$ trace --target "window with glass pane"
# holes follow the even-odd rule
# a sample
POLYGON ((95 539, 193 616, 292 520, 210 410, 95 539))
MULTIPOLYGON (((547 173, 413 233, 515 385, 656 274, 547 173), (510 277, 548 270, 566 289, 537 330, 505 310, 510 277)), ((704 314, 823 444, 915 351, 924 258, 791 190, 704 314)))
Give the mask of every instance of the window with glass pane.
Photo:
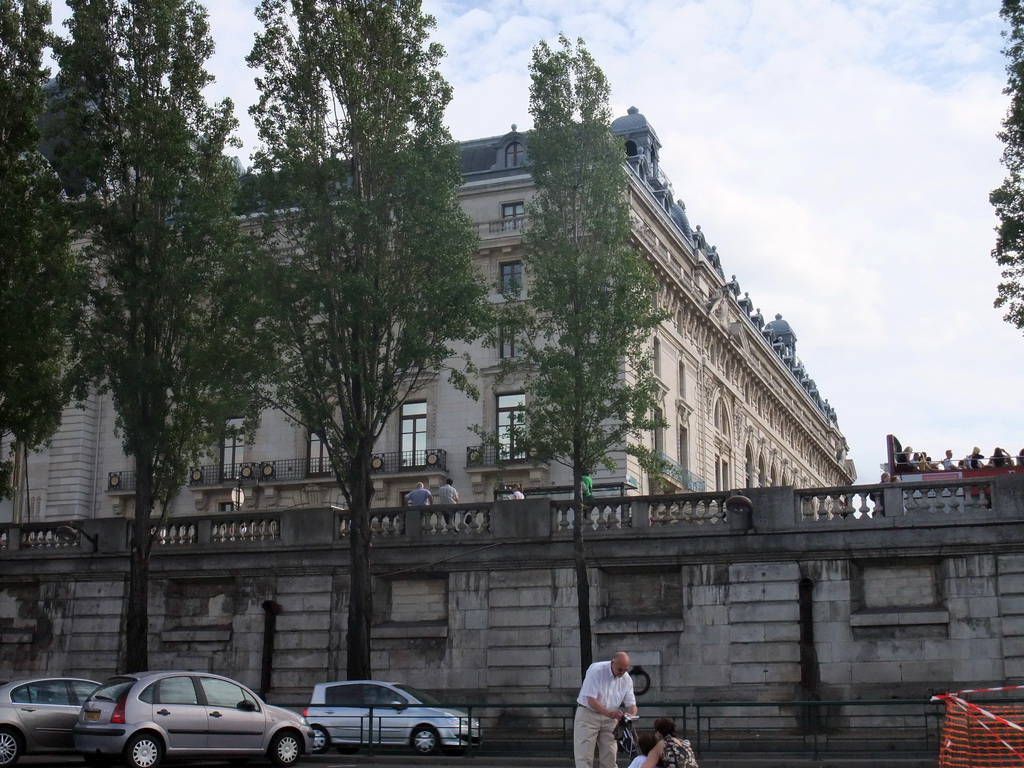
POLYGON ((502 227, 504 231, 514 231, 520 229, 525 216, 525 204, 523 201, 501 204, 501 211, 503 224, 502 227))
POLYGON ((505 166, 510 168, 515 167, 519 167, 524 158, 523 145, 519 142, 510 142, 505 149, 505 166))
POLYGON ((501 359, 514 358, 519 355, 519 347, 514 333, 505 329, 501 329, 499 336, 499 355, 501 359))
POLYGON ((401 410, 401 457, 403 465, 412 466, 418 466, 426 464, 427 402, 417 402, 403 404, 401 410))
POLYGON ((522 438, 519 430, 525 422, 525 393, 497 395, 497 430, 500 459, 517 459, 525 457, 525 450, 518 443, 522 438))
POLYGON ((308 474, 312 475, 327 474, 331 472, 331 467, 325 443, 319 436, 314 433, 310 433, 308 437, 308 450, 307 454, 308 462, 308 474))
MULTIPOLYGON (((660 453, 664 453, 664 432, 663 428, 659 426, 653 430, 654 436, 654 450, 660 453)), ((654 410, 654 416, 655 420, 660 421, 663 419, 663 412, 659 407, 654 410)))
POLYGON ((223 441, 221 462, 223 479, 233 479, 238 477, 240 466, 244 461, 244 437, 239 431, 244 421, 240 418, 229 419, 226 425, 225 436, 223 441))
POLYGON ((523 266, 521 261, 512 261, 500 263, 500 278, 501 290, 504 295, 516 295, 520 293, 523 285, 523 266))

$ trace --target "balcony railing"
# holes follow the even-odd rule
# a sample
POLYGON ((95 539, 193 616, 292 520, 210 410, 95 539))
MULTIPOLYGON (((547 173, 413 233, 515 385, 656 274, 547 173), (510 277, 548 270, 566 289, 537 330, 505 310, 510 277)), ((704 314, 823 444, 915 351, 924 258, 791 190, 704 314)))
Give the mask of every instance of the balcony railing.
POLYGON ((662 473, 684 486, 687 490, 699 493, 706 492, 706 482, 670 458, 663 452, 659 452, 659 456, 667 465, 662 473))
MULTIPOLYGON (((250 481, 284 481, 331 477, 333 473, 329 460, 325 457, 321 458, 242 462, 230 464, 215 464, 194 466, 190 471, 186 481, 189 487, 222 485, 250 481)), ((135 491, 137 476, 136 470, 121 470, 108 473, 108 492, 122 492, 135 491)))
POLYGON ((442 449, 427 449, 416 451, 402 451, 375 453, 371 460, 371 470, 376 473, 415 471, 447 471, 447 452, 442 449))
POLYGON ((512 456, 507 446, 483 445, 466 447, 466 467, 490 467, 505 463, 510 464, 520 464, 530 462, 535 460, 526 450, 517 450, 512 456))
POLYGON ((517 217, 513 218, 501 219, 478 223, 478 235, 485 236, 496 237, 502 235, 512 235, 522 232, 526 227, 528 220, 526 217, 517 217))

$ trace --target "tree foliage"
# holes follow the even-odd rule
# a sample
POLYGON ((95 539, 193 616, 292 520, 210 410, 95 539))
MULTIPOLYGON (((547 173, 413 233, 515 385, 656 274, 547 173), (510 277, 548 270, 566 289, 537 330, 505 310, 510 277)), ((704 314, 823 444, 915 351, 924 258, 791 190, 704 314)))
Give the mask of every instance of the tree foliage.
POLYGON ((126 633, 121 665, 124 670, 147 669, 148 569, 153 514, 165 515, 189 468, 220 439, 226 419, 240 414, 251 377, 260 372, 258 338, 247 312, 252 305, 240 291, 244 270, 238 221, 232 209, 238 186, 237 171, 224 153, 236 124, 230 101, 209 105, 201 92, 213 80, 204 67, 213 50, 205 9, 194 0, 71 0, 70 37, 54 48, 61 68, 55 139, 62 167, 81 193, 75 204, 76 224, 87 240, 81 251, 91 275, 87 320, 78 337, 83 376, 112 397, 125 454, 135 460, 136 484, 126 633))
POLYGON ((1008 81, 1004 93, 1011 98, 999 137, 1004 144, 1002 162, 1008 173, 1002 185, 991 193, 990 200, 995 209, 998 220, 996 246, 991 254, 1002 270, 995 307, 1005 309, 1004 319, 1018 328, 1024 329, 1024 229, 1024 12, 1020 0, 1003 0, 1000 16, 1009 26, 1003 33, 1006 43, 1003 53, 1008 59, 1007 67, 1008 81))
MULTIPOLYGON (((575 46, 563 36, 557 51, 543 41, 534 48, 531 66, 530 110, 534 120, 528 147, 528 165, 536 185, 536 194, 529 205, 524 268, 529 280, 529 322, 518 366, 530 371, 524 443, 541 455, 572 467, 578 523, 582 518, 581 479, 603 465, 612 466, 611 452, 629 450, 647 461, 654 457, 644 448, 646 432, 659 424, 654 415, 657 386, 651 369, 650 337, 664 316, 655 305, 656 286, 650 268, 630 242, 630 219, 623 145, 610 133, 609 87, 603 73, 580 40, 575 46)), ((588 587, 582 535, 584 525, 574 524, 580 626, 581 670, 585 671, 592 661, 588 587)))
MULTIPOLYGON (((45 104, 43 88, 50 74, 42 65, 42 53, 48 41, 49 5, 38 0, 0 0, 0 219, 0 444, 8 437, 25 448, 34 448, 47 440, 59 426, 63 407, 69 400, 64 381, 68 363, 67 340, 80 304, 80 274, 70 250, 70 227, 62 203, 60 182, 38 150, 40 139, 37 123, 45 104)), ((0 497, 9 493, 11 462, 6 455, 0 456, 0 497)))
MULTIPOLYGON (((264 26, 248 61, 264 71, 257 81, 262 96, 252 112, 265 147, 256 157, 267 215, 263 329, 282 365, 272 394, 273 404, 322 440, 349 508, 352 565, 347 640, 347 670, 349 679, 370 677, 371 584, 369 510, 373 492, 370 461, 385 422, 406 398, 419 391, 452 361, 454 342, 473 339, 484 315, 485 287, 473 264, 476 238, 455 197, 461 179, 457 148, 443 124, 443 113, 452 93, 436 69, 443 50, 426 39, 434 20, 421 12, 420 2, 348 0, 263 0, 256 14, 264 26)), ((462 370, 449 368, 460 385, 466 381, 462 370)))

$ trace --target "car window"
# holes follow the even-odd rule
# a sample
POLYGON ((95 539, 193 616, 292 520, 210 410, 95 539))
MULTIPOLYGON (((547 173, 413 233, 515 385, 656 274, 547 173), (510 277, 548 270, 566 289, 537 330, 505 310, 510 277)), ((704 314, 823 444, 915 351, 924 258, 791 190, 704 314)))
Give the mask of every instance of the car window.
POLYGON ((371 707, 392 707, 396 701, 404 702, 404 698, 398 693, 389 688, 377 685, 366 685, 364 694, 365 705, 371 707))
POLYGON ((198 704, 198 699, 192 678, 184 676, 176 676, 162 679, 158 681, 156 703, 171 704, 198 704))
POLYGON ((325 704, 330 706, 349 707, 363 707, 360 685, 335 685, 327 688, 325 692, 325 704))
POLYGON ((97 685, 91 682, 82 680, 72 680, 70 683, 72 694, 72 704, 83 704, 93 691, 97 690, 97 685))
POLYGON ((420 703, 435 706, 444 706, 440 701, 430 694, 420 690, 401 684, 395 686, 412 698, 414 702, 417 701, 420 703))
POLYGON ((37 688, 40 703, 60 705, 70 705, 71 702, 66 681, 61 679, 41 681, 34 684, 37 688))
POLYGON ((67 705, 71 703, 64 679, 40 681, 26 684, 13 690, 11 694, 12 701, 19 703, 27 703, 61 705, 67 705))
POLYGON ((94 691, 90 696, 91 699, 99 701, 119 701, 127 692, 130 688, 138 682, 135 678, 116 677, 107 681, 94 691))
POLYGON ((200 682, 209 705, 214 706, 237 708, 242 701, 248 701, 255 705, 256 701, 246 690, 231 682, 214 678, 200 677, 200 682))
POLYGON ((15 703, 30 703, 32 702, 29 684, 25 684, 17 687, 11 690, 11 700, 15 703))

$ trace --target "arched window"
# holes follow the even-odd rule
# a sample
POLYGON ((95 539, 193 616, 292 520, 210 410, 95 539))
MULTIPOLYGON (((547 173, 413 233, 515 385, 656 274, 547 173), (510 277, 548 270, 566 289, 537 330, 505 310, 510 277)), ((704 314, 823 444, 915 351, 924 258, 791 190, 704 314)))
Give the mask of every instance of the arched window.
POLYGON ((729 422, 728 413, 723 402, 720 398, 716 403, 714 409, 714 425, 724 437, 729 437, 730 432, 729 427, 729 422))
POLYGON ((508 144, 505 149, 505 168, 512 168, 519 167, 524 159, 524 154, 523 145, 519 142, 515 141, 508 144))

